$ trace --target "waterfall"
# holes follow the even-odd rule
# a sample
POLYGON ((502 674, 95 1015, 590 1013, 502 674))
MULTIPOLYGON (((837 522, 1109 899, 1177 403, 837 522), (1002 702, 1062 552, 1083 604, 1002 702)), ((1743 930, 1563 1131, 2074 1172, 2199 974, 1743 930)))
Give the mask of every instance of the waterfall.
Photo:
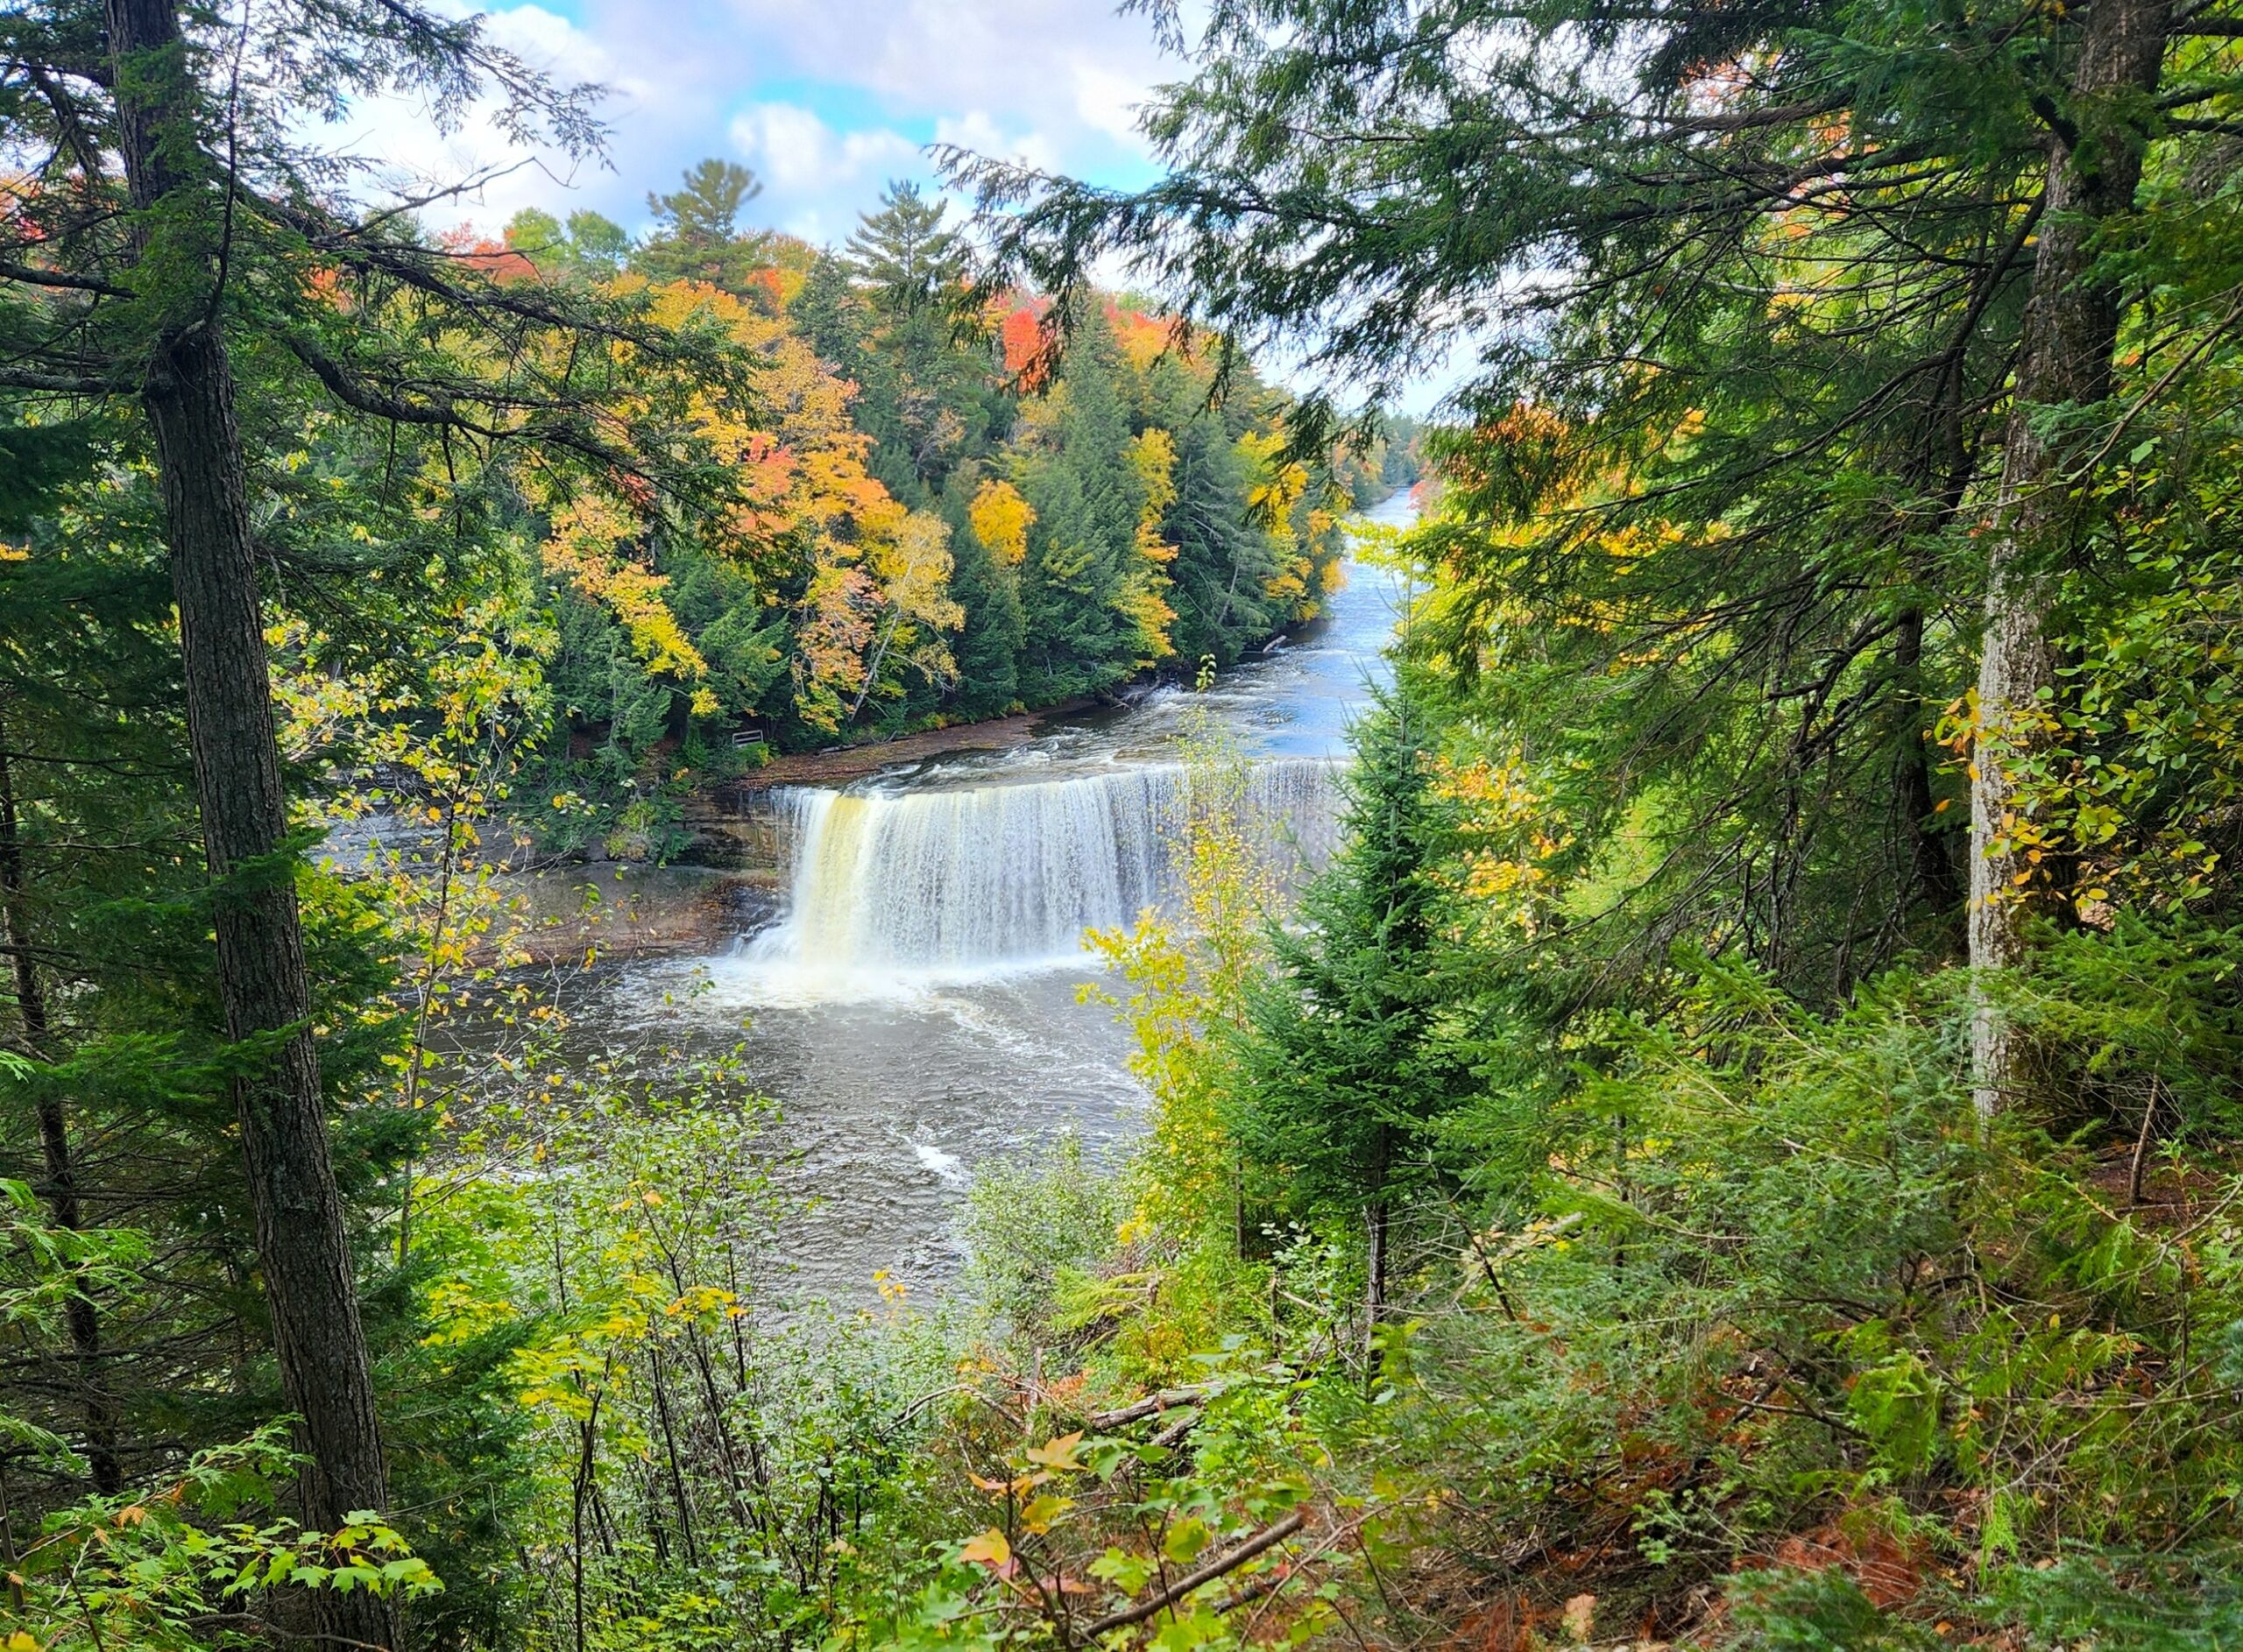
MULTIPOLYGON (((790 849, 789 899, 783 918, 746 945, 748 959, 839 971, 945 968, 1034 961, 1076 955, 1085 929, 1124 925, 1174 895, 1191 801, 1188 770, 1171 765, 1126 768, 1064 780, 883 794, 791 787, 777 796, 790 849)), ((1239 806, 1287 876, 1328 856, 1335 832, 1336 768, 1325 761, 1287 759, 1253 767, 1239 806)))

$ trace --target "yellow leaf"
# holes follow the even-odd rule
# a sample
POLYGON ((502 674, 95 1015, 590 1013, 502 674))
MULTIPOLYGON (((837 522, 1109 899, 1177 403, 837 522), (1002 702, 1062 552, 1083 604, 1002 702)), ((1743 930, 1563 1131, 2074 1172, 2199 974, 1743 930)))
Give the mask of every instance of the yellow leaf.
POLYGON ((960 1560, 996 1567, 1004 1565, 1012 1557, 1009 1543, 1002 1532, 994 1527, 968 1540, 959 1553, 960 1560))
POLYGON ((1171 1527, 1162 1541, 1162 1550, 1168 1558, 1179 1564, 1188 1563, 1206 1549, 1212 1539, 1213 1534, 1207 1526, 1197 1518, 1188 1517, 1171 1527))
POLYGON ((1025 1454, 1029 1461, 1056 1469, 1073 1469, 1080 1466, 1077 1455, 1084 1436, 1080 1430, 1056 1438, 1039 1447, 1030 1448, 1025 1454))
POLYGON ((1017 567, 1026 557, 1028 532, 1037 520, 1036 512, 1009 483, 994 479, 985 482, 968 507, 968 521, 976 536, 1001 564, 1017 567))

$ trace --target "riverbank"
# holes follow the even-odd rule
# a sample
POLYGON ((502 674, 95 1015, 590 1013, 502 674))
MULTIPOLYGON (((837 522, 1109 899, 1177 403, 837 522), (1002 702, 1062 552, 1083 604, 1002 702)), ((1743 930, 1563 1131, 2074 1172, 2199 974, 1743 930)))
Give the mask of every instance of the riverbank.
POLYGON ((782 755, 754 772, 707 789, 703 796, 759 793, 787 785, 838 786, 865 778, 893 765, 966 752, 1008 750, 1027 742, 1044 722, 1087 710, 1100 702, 1079 698, 1004 717, 913 732, 818 752, 782 755))
POLYGON ((784 755, 746 774, 697 790, 684 800, 681 819, 692 842, 678 860, 684 865, 777 876, 784 853, 772 806, 772 794, 782 788, 797 787, 840 787, 895 766, 970 753, 1008 752, 1027 745, 1054 721, 1092 710, 1100 701, 1076 699, 1001 718, 918 731, 822 752, 784 755))
POLYGON ((509 915, 477 951, 477 962, 493 962, 503 952, 513 962, 540 968, 598 958, 627 959, 716 953, 769 920, 782 904, 777 871, 683 865, 566 863, 538 869, 504 872, 496 880, 509 915))

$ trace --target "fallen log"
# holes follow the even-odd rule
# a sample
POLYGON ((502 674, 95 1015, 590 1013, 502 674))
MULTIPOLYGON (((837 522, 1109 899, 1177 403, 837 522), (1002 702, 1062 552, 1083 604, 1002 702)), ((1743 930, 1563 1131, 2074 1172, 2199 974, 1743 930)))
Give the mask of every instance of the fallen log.
POLYGON ((1305 1522, 1305 1514, 1297 1509, 1259 1533, 1142 1601, 1091 1622, 1080 1633, 1092 1641, 1107 1633, 1145 1620, 1210 1582, 1223 1576, 1301 1530, 1305 1522))

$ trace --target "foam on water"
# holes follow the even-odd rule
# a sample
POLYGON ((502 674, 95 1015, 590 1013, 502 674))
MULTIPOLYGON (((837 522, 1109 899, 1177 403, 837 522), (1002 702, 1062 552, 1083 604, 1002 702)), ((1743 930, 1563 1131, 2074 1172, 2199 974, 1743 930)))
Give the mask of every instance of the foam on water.
POLYGON ((967 1180, 961 1161, 956 1155, 931 1144, 915 1142, 911 1144, 913 1153, 923 1168, 945 1182, 956 1185, 963 1185, 967 1180))

